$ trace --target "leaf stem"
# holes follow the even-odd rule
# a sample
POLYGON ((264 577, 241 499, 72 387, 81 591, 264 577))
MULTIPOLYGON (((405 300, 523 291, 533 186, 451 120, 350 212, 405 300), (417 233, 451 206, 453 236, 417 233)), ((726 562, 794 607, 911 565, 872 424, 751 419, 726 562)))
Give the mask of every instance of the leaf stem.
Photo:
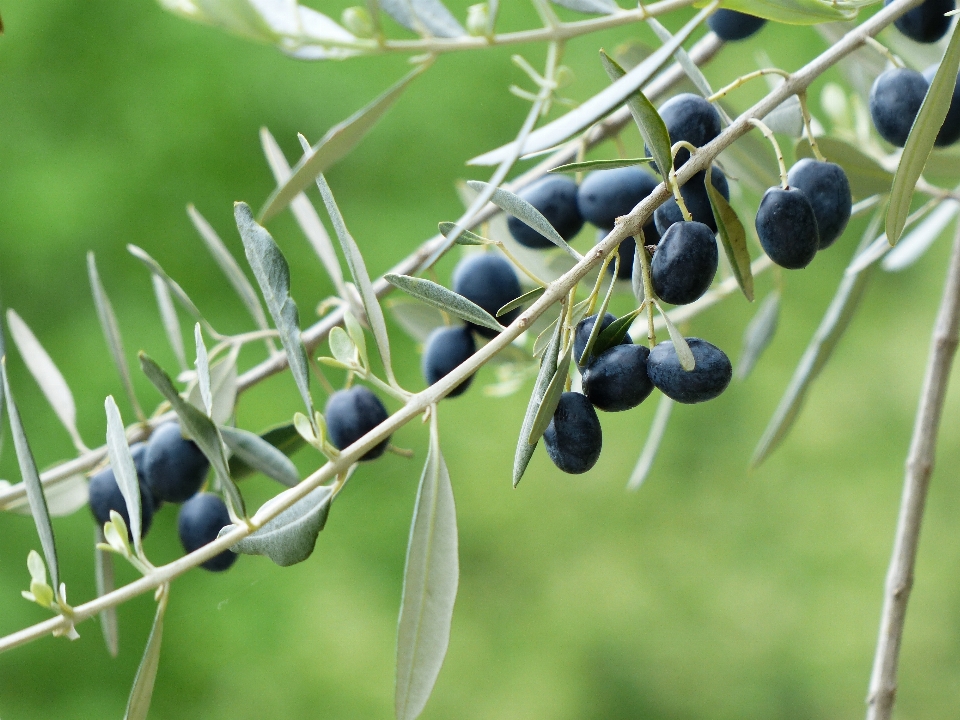
POLYGON ((714 103, 725 96, 729 93, 745 84, 751 80, 767 75, 775 74, 785 78, 790 76, 788 72, 778 68, 762 68, 739 77, 734 81, 706 98, 709 102, 714 103))
POLYGON ((806 135, 808 142, 815 157, 819 161, 824 162, 826 159, 821 152, 813 132, 811 124, 811 117, 808 106, 806 91, 797 93, 797 95, 800 106, 806 135))
POLYGON ((650 265, 650 257, 645 246, 638 242, 637 246, 642 266, 642 277, 644 292, 644 299, 641 307, 646 306, 648 322, 648 330, 647 335, 649 348, 652 349, 656 346, 656 336, 654 324, 654 298, 656 297, 652 281, 652 277, 650 265))
POLYGON ((749 123, 758 128, 769 141, 773 147, 777 158, 780 173, 781 185, 785 190, 788 186, 787 171, 782 151, 773 133, 767 125, 757 118, 750 118, 749 123))

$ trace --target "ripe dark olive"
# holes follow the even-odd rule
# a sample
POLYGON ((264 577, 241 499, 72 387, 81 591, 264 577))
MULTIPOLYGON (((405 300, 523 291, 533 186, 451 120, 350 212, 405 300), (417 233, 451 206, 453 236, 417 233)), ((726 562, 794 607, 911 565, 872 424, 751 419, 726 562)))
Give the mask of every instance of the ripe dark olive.
POLYGON ((724 391, 732 378, 732 366, 724 352, 707 341, 689 336, 686 340, 695 360, 695 369, 689 372, 685 371, 680 364, 678 355, 671 341, 660 342, 650 353, 647 363, 648 375, 653 384, 666 395, 677 402, 688 404, 698 403, 713 399, 724 391))
MULTIPOLYGON (((467 298, 495 317, 499 309, 522 294, 520 284, 512 265, 500 255, 489 253, 477 253, 466 257, 458 263, 453 273, 452 288, 455 292, 467 298)), ((501 324, 508 325, 519 316, 521 309, 517 308, 505 314, 498 319, 501 324)), ((495 337, 497 332, 486 327, 469 324, 471 328, 482 336, 490 338, 495 337)))
MULTIPOLYGON (((351 445, 388 418, 388 412, 379 398, 366 387, 357 385, 351 388, 337 391, 329 397, 324 412, 329 436, 332 443, 337 449, 342 450, 351 445)), ((360 458, 361 462, 378 458, 385 452, 389 439, 388 437, 375 446, 360 458)))
MULTIPOLYGON (((683 93, 668 100, 658 109, 669 133, 671 144, 675 144, 680 141, 685 141, 699 148, 711 141, 719 135, 721 128, 720 116, 714 106, 701 96, 689 93, 683 93)), ((679 168, 689 157, 689 151, 683 148, 678 150, 674 160, 674 167, 679 168)))
MULTIPOLYGON (((434 330, 427 339, 422 359, 421 368, 428 385, 433 385, 472 356, 476 349, 475 339, 467 326, 456 326, 454 327, 441 327, 434 330)), ((463 393, 469 386, 473 378, 472 374, 448 393, 447 397, 455 397, 463 393)))
MULTIPOLYGON (((188 553, 192 552, 215 540, 222 529, 231 524, 228 511, 223 501, 219 496, 209 493, 198 493, 181 506, 178 518, 178 533, 184 550, 188 553)), ((204 569, 215 572, 225 571, 234 564, 238 556, 230 550, 226 550, 201 564, 204 569)))
MULTIPOLYGON (((595 314, 582 319, 575 327, 573 357, 574 361, 578 363, 583 353, 596 320, 598 314, 595 314)), ((608 312, 601 322, 601 326, 598 336, 612 323, 616 320, 616 316, 608 312)), ((632 344, 633 341, 628 332, 622 340, 622 344, 632 344)), ((581 370, 583 366, 579 366, 581 370)))
MULTIPOLYGON (((894 23, 895 27, 904 35, 920 43, 934 43, 943 37, 949 29, 952 17, 945 17, 946 13, 955 9, 955 0, 925 0, 922 4, 900 16, 894 23)), ((894 0, 885 0, 884 5, 888 5, 894 0)))
POLYGON ((161 425, 154 430, 147 443, 143 463, 145 478, 154 495, 167 502, 183 503, 201 489, 209 467, 209 462, 194 442, 183 437, 178 421, 171 421, 161 425))
MULTIPOLYGON (((717 228, 709 198, 705 185, 706 173, 702 171, 693 176, 690 180, 681 187, 681 195, 694 221, 707 225, 715 233, 717 228)), ((658 232, 662 236, 672 224, 683 221, 682 213, 675 198, 671 197, 655 210, 654 219, 658 232)), ((730 194, 728 182, 724 174, 717 166, 713 166, 711 177, 714 188, 718 190, 725 199, 729 200, 730 194)))
POLYGON ((602 447, 602 433, 600 423, 594 407, 583 394, 572 392, 563 392, 554 415, 543 436, 549 457, 561 471, 571 474, 580 474, 588 471, 594 466, 599 458, 602 447))
POLYGON ((696 222, 680 222, 670 226, 662 238, 652 259, 651 272, 654 289, 658 297, 666 302, 676 305, 686 304, 694 301, 706 292, 717 272, 719 257, 714 233, 706 225, 696 222))
MULTIPOLYGON (((543 215, 563 239, 568 240, 574 237, 582 228, 583 220, 577 205, 577 185, 573 179, 564 175, 547 175, 522 189, 518 195, 529 203, 543 215)), ((517 218, 508 216, 508 227, 513 237, 518 243, 531 248, 550 248, 555 246, 550 240, 517 218)))
POLYGON ((816 220, 819 236, 819 250, 829 247, 843 232, 850 218, 852 205, 852 197, 849 182, 846 174, 840 166, 833 163, 804 158, 795 164, 788 173, 788 184, 802 191, 812 206, 816 220))
POLYGON ((874 125, 881 137, 896 146, 903 147, 929 87, 928 83, 921 73, 907 68, 893 68, 880 74, 872 85, 869 97, 869 108, 874 125))
POLYGON ((762 28, 767 20, 744 13, 727 9, 719 9, 708 18, 707 23, 709 27, 717 36, 726 41, 738 41, 748 38, 762 28))
POLYGON ((764 250, 774 263, 788 269, 801 269, 810 263, 820 247, 819 233, 813 207, 805 194, 800 190, 795 188, 784 189, 775 187, 767 190, 762 199, 756 217, 756 228, 760 242, 764 250))
MULTIPOLYGON (((100 526, 110 521, 110 510, 118 512, 123 518, 130 533, 130 519, 125 500, 119 486, 112 468, 107 467, 90 477, 89 486, 89 505, 96 520, 100 526)), ((155 511, 152 492, 140 476, 138 477, 141 500, 141 537, 145 537, 150 529, 155 511)))
MULTIPOLYGON (((940 146, 951 145, 960 139, 960 78, 958 78, 953 91, 950 106, 943 124, 935 140, 935 145, 940 146)), ((934 65, 927 68, 922 74, 924 79, 931 84, 939 66, 934 65)))
POLYGON ((607 350, 593 360, 583 372, 583 393, 596 408, 608 412, 624 411, 635 407, 648 397, 654 387, 647 374, 647 359, 650 353, 647 347, 631 344, 616 346, 607 350))
POLYGON ((613 228, 617 217, 626 215, 659 185, 659 181, 653 175, 637 166, 595 171, 588 174, 581 184, 577 192, 577 204, 582 218, 600 228, 613 228))

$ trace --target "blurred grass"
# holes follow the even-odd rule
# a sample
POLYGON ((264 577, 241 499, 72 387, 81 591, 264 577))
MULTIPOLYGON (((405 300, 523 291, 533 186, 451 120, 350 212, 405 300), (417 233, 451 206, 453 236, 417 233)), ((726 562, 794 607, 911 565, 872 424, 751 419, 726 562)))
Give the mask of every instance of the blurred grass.
MULTIPOLYGON (((654 405, 603 418, 606 448, 597 468, 584 478, 564 477, 538 452, 519 490, 510 489, 510 464, 526 397, 491 400, 478 391, 494 374, 485 369, 472 393, 441 406, 442 437, 459 508, 461 579, 449 655, 424 718, 850 718, 862 712, 906 448, 947 253, 944 241, 906 273, 873 278, 860 313, 813 391, 792 435, 758 472, 746 472, 747 461, 856 244, 862 221, 806 272, 787 273, 780 333, 752 376, 709 405, 677 408, 652 476, 637 495, 622 490, 643 443, 654 405)), ((271 186, 256 132, 266 124, 292 158, 298 130, 314 140, 405 72, 402 58, 366 58, 339 64, 306 64, 166 14, 150 1, 100 3, 7 0, 0 49, 0 282, 4 305, 15 308, 42 340, 74 389, 83 437, 97 445, 104 432, 102 397, 122 392, 107 357, 86 284, 84 253, 93 249, 121 322, 130 360, 139 347, 173 368, 145 272, 125 251, 126 242, 143 246, 183 285, 218 330, 242 331, 250 322, 194 236, 183 206, 193 201, 240 257, 231 202, 262 203, 271 186)), ((244 558, 225 576, 194 572, 174 584, 152 718, 389 717, 392 713, 395 626, 409 518, 426 443, 416 422, 398 432, 396 443, 418 451, 414 462, 390 456, 361 470, 333 513, 312 559, 283 571, 262 558, 244 558)), ((527 108, 505 90, 526 80, 508 61, 512 51, 540 62, 543 47, 441 57, 353 154, 328 175, 372 272, 383 271, 460 210, 452 181, 483 174, 463 167, 463 160, 512 138, 527 108)), ((956 541, 958 396, 950 392, 903 652, 898 718, 938 718, 955 714, 960 683, 960 549, 956 541)), ((96 620, 81 625, 79 642, 48 638, 0 656, 0 718, 120 718, 152 617, 152 601, 144 596, 120 608, 120 658, 105 653, 96 620)), ((0 634, 11 632, 46 616, 18 596, 28 583, 24 557, 38 543, 29 517, 0 515, 0 634)), ((753 53, 762 48, 782 67, 795 68, 823 46, 812 30, 768 27, 755 39, 723 52, 707 73, 717 85, 755 67, 753 53)), ((10 362, 13 386, 40 465, 70 456, 70 443, 15 355, 10 362)), ((293 288, 306 322, 331 286, 287 213, 270 225, 292 266, 293 288)), ((91 519, 83 512, 55 521, 63 573, 75 604, 93 596, 91 519)), ((595 52, 630 38, 654 41, 646 28, 611 32, 571 43, 565 59, 578 78, 567 94, 581 100, 605 82, 595 52)), ((245 395, 238 413, 242 426, 257 429, 288 417, 299 405, 293 384, 284 375, 245 395)), ((725 348, 735 361, 752 307, 736 296, 697 319, 688 330, 725 348)), ((157 564, 179 556, 173 508, 160 512, 146 546, 157 564)), ((408 387, 420 388, 417 348, 393 327, 399 377, 408 387)), ((525 3, 503 3, 506 27, 532 21, 525 3)), ((253 508, 276 489, 256 478, 243 486, 253 508)), ((18 480, 12 447, 4 442, 0 476, 18 480)), ((741 108, 763 92, 762 82, 741 89, 731 102, 741 108)), ((137 373, 137 387, 148 406, 160 398, 137 373)), ((317 457, 303 451, 296 459, 303 473, 316 467, 317 457)), ((336 18, 346 2, 324 2, 321 8, 336 18)))

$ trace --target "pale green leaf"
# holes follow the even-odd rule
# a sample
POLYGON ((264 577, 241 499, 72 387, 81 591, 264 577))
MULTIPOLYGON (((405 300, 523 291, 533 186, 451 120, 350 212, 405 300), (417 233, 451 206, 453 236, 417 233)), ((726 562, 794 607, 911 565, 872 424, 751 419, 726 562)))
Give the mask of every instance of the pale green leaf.
POLYGON ((776 290, 768 295, 759 306, 756 313, 745 329, 742 348, 736 374, 739 379, 745 379, 753 369, 760 356, 771 342, 776 332, 778 325, 780 305, 780 292, 776 290))
POLYGON ((247 466, 262 473, 267 476, 288 487, 293 487, 299 482, 300 477, 295 465, 283 452, 268 441, 253 433, 242 429, 224 426, 220 428, 221 435, 228 448, 247 466))
POLYGON ((860 8, 873 4, 873 0, 836 1, 826 0, 724 0, 722 7, 780 23, 795 25, 816 25, 821 23, 847 21, 855 19, 860 8))
POLYGON ((558 322, 553 326, 553 331, 542 358, 540 367, 521 427, 516 450, 513 471, 513 486, 517 486, 525 471, 534 452, 536 444, 531 444, 527 441, 531 434, 538 410, 548 387, 557 371, 558 363, 558 355, 562 332, 562 323, 558 322))
MULTIPOLYGON (((468 230, 460 230, 455 242, 461 245, 470 245, 474 246, 495 244, 491 241, 468 230)), ((441 234, 445 237, 457 232, 458 224, 451 222, 441 222, 438 227, 441 234)))
POLYGON ((133 256, 139 260, 155 275, 164 281, 174 298, 193 316, 195 320, 202 323, 209 333, 215 337, 221 337, 206 320, 181 286, 168 275, 158 262, 142 249, 129 243, 126 248, 133 256))
POLYGON ((599 356, 607 350, 620 344, 628 333, 629 329, 636 317, 642 313, 645 308, 641 306, 623 316, 618 318, 600 331, 593 346, 592 356, 599 356))
POLYGON ((466 298, 434 282, 420 278, 415 278, 403 275, 387 274, 385 278, 389 283, 418 299, 439 309, 450 313, 464 320, 501 332, 504 328, 487 312, 466 298))
POLYGON ((434 329, 446 325, 443 313, 435 307, 421 302, 398 299, 389 299, 386 304, 388 309, 396 322, 410 337, 419 342, 425 342, 434 329))
POLYGON ((907 268, 917 261, 941 235, 960 210, 960 203, 953 200, 945 200, 922 222, 899 242, 886 256, 881 264, 882 268, 889 272, 896 272, 907 268))
POLYGON ((333 357, 342 363, 349 366, 357 364, 357 348, 346 332, 346 331, 339 327, 334 327, 329 334, 328 339, 333 357))
POLYGON ((199 390, 204 409, 208 417, 212 417, 212 405, 213 401, 212 394, 209 361, 205 344, 203 340, 201 327, 198 322, 195 326, 196 361, 195 364, 199 390))
POLYGON ((695 369, 695 359, 685 339, 661 307, 657 303, 657 307, 662 317, 671 340, 677 353, 679 362, 681 366, 685 371, 690 372, 695 369))
POLYGON ((460 24, 440 0, 378 0, 379 6, 398 23, 410 30, 426 36, 453 38, 464 36, 466 32, 460 24))
POLYGON ((613 14, 620 10, 619 6, 612 0, 550 0, 560 6, 579 12, 591 14, 613 14))
MULTIPOLYGON (((97 597, 101 597, 113 591, 115 587, 113 554, 96 547, 95 551, 95 574, 97 593, 97 597)), ((103 610, 99 615, 102 633, 107 650, 112 657, 116 657, 118 653, 118 631, 116 607, 112 606, 103 610)), ((99 545, 105 542, 101 526, 95 525, 95 544, 99 545)))
POLYGON ((7 309, 7 317, 10 333, 24 362, 60 421, 68 431, 75 447, 83 454, 87 449, 80 436, 76 426, 76 408, 71 390, 57 367, 28 326, 13 309, 7 309))
POLYGON ((137 671, 128 701, 124 720, 146 720, 149 712, 159 661, 162 639, 164 615, 167 601, 165 594, 158 604, 156 614, 142 659, 137 671))
POLYGON ((732 206, 714 186, 711 178, 712 166, 707 171, 705 185, 710 202, 713 215, 716 222, 720 239, 735 278, 744 295, 751 303, 754 299, 754 283, 751 268, 751 262, 745 230, 732 206))
MULTIPOLYGON (((212 400, 212 411, 209 416, 217 426, 228 422, 234 413, 237 395, 237 382, 238 378, 237 361, 240 349, 240 345, 235 345, 225 358, 215 363, 210 369, 210 380, 212 400)), ((199 383, 194 383, 191 387, 186 399, 197 408, 205 411, 205 406, 200 394, 200 388, 199 383)))
POLYGON ((639 165, 649 163, 653 161, 653 157, 641 157, 637 158, 631 158, 600 160, 592 160, 569 163, 555 167, 549 171, 553 173, 570 172, 580 172, 598 169, 614 169, 639 165))
MULTIPOLYGON (((53 517, 69 516, 86 505, 89 500, 88 480, 83 473, 78 473, 55 483, 46 485, 44 489, 49 515, 53 517)), ((0 509, 23 515, 32 515, 27 495, 20 495, 14 499, 0 504, 0 509)), ((7 481, 0 481, 0 492, 11 487, 7 481)))
POLYGON ((369 367, 369 361, 366 346, 366 340, 363 328, 352 312, 346 310, 344 314, 344 324, 347 332, 357 349, 362 367, 369 367))
MULTIPOLYGON (((289 457, 305 445, 305 441, 299 433, 295 424, 291 422, 282 424, 268 429, 259 435, 262 440, 272 446, 285 456, 289 457)), ((258 470, 235 453, 229 460, 229 468, 231 476, 236 480, 252 474, 258 470)), ((297 414, 301 417, 308 428, 310 422, 301 414, 297 414)), ((293 477, 288 470, 284 475, 289 479, 293 477)))
POLYGON ((309 187, 317 177, 351 151, 399 97, 411 81, 424 69, 420 66, 408 74, 391 88, 349 118, 331 128, 317 144, 297 163, 288 179, 277 187, 268 199, 259 216, 259 222, 265 222, 285 208, 298 195, 309 187))
POLYGON ((669 418, 675 403, 669 396, 663 395, 660 400, 645 443, 642 452, 627 484, 627 489, 633 491, 638 490, 648 475, 651 469, 664 436, 669 418))
POLYGON ((570 343, 563 357, 559 362, 557 370, 546 389, 538 408, 527 440, 529 444, 535 446, 549 425, 559 404, 561 396, 564 391, 572 355, 572 343, 570 343))
POLYGON ((424 708, 438 676, 448 647, 451 623, 459 576, 457 527, 455 503, 448 471, 440 449, 435 414, 432 422, 428 455, 418 490, 408 543, 398 630, 395 708, 397 720, 414 720, 424 708))
POLYGON ((534 301, 544 294, 546 287, 537 287, 506 304, 497 311, 497 317, 500 317, 508 313, 512 310, 526 304, 534 301))
POLYGON ((136 469, 127 441, 123 423, 116 402, 112 396, 108 396, 105 401, 105 410, 107 419, 106 442, 111 468, 125 501, 133 543, 138 555, 142 555, 142 521, 140 487, 136 469))
POLYGON ((165 333, 176 358, 181 371, 187 370, 185 351, 180 324, 168 286, 159 276, 151 273, 151 281, 165 333))

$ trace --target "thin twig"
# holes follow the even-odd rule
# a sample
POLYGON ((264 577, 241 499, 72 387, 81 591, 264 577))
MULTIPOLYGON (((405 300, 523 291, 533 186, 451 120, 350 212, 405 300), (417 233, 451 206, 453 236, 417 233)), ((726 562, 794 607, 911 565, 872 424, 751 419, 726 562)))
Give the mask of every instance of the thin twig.
POLYGON ((930 346, 924 382, 916 417, 907 461, 895 542, 886 580, 885 595, 868 699, 867 720, 887 720, 891 718, 896 694, 898 662, 908 601, 914 578, 914 570, 926 498, 935 459, 938 432, 949 381, 949 375, 958 344, 960 324, 960 227, 954 240, 946 281, 930 346))

